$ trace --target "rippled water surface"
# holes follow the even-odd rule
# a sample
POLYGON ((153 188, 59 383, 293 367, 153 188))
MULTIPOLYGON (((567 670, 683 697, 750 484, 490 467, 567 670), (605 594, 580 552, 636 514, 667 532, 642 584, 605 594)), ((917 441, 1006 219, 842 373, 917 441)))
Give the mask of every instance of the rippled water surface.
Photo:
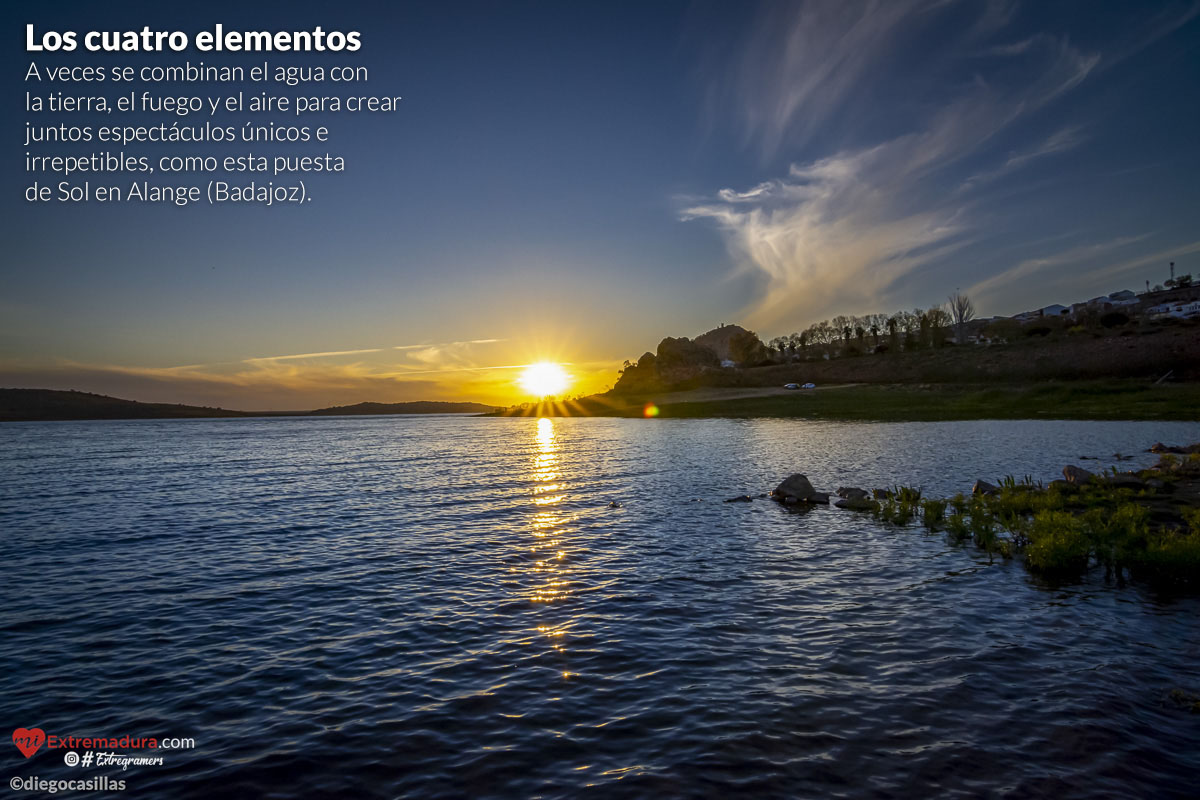
POLYGON ((754 420, 561 420, 386 417, 0 424, 0 721, 57 735, 194 737, 195 750, 165 753, 162 766, 68 768, 59 751, 41 750, 28 760, 6 744, 5 777, 124 777, 130 797, 301 797, 849 796, 1196 797, 1200 765, 1200 719, 1167 700, 1172 688, 1200 692, 1200 601, 1105 585, 1101 575, 1068 587, 1040 584, 1017 562, 999 562, 919 529, 891 530, 834 507, 799 514, 764 500, 726 504, 724 498, 767 491, 791 471, 805 471, 819 488, 912 484, 943 495, 1010 474, 1048 480, 1077 457, 1141 453, 1152 441, 1200 441, 1195 424, 1027 422, 864 424, 754 420))

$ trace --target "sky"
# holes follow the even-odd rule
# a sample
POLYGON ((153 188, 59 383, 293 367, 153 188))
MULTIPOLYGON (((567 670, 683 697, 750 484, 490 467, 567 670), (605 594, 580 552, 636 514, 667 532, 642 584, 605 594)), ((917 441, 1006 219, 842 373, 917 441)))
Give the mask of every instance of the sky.
MULTIPOLYGON (((12 143, 3 171, 3 261, 0 270, 0 386, 80 389, 134 399, 260 410, 425 399, 510 403, 528 399, 515 381, 524 365, 543 360, 565 364, 578 395, 611 387, 623 359, 635 359, 665 336, 695 336, 722 323, 741 323, 769 340, 829 317, 935 306, 957 289, 969 293, 982 316, 1003 315, 1165 281, 1168 267, 1200 275, 1200 102, 1200 3, 929 0, 696 3, 698 2, 147 4, 5 4, 7 108, 24 110, 26 92, 119 93, 112 85, 50 87, 25 81, 28 66, 181 64, 366 66, 368 82, 271 89, 288 95, 402 95, 395 114, 307 114, 299 123, 330 127, 330 143, 283 151, 342 155, 345 173, 304 177, 314 200, 299 207, 27 203, 23 191, 37 177, 24 172, 24 112, 6 117, 12 143), (210 29, 217 23, 244 30, 359 30, 363 49, 342 54, 26 53, 25 25, 41 30, 210 29)), ((269 146, 128 145, 136 154, 274 152, 269 146)), ((171 94, 220 94, 229 85, 170 86, 171 94)), ((127 186, 134 176, 98 176, 93 181, 127 186)))

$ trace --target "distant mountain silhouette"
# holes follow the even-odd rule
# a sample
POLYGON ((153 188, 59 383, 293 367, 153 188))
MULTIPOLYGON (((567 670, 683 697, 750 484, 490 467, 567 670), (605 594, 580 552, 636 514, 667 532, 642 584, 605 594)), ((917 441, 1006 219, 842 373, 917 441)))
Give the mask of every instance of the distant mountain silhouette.
POLYGON ((365 402, 356 405, 325 408, 312 411, 282 412, 246 412, 178 404, 145 403, 84 392, 36 389, 0 389, 0 422, 25 421, 152 419, 249 417, 254 416, 310 416, 463 413, 484 413, 494 411, 496 407, 470 402, 419 401, 386 404, 365 402))
POLYGON ((485 413, 495 411, 497 407, 470 402, 411 401, 396 403, 383 403, 365 402, 349 406, 338 406, 320 409, 310 412, 313 415, 369 415, 414 414, 465 413, 485 413))
POLYGON ((83 392, 34 389, 0 389, 0 421, 24 421, 130 419, 243 417, 249 414, 224 409, 173 404, 145 403, 83 392))

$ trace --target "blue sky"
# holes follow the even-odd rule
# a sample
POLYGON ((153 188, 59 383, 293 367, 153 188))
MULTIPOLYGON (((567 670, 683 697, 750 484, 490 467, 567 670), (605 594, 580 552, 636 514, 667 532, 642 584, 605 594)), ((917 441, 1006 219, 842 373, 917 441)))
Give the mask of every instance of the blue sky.
MULTIPOLYGON (((327 150, 347 158, 345 174, 309 179, 315 200, 301 208, 168 207, 26 204, 21 150, 5 159, 5 254, 0 310, 0 384, 85 389, 148 399, 260 408, 426 397, 504 399, 516 366, 546 358, 570 363, 583 388, 603 388, 623 358, 634 358, 666 335, 695 335, 722 322, 742 322, 769 339, 834 315, 930 306, 958 287, 971 293, 983 315, 1003 314, 1165 280, 1167 262, 1200 274, 1200 147, 1200 6, 1193 2, 1061 3, 896 0, 884 3, 456 3, 120 5, 52 4, 5 6, 9 105, 19 110, 30 87, 22 78, 30 60, 46 64, 207 63, 362 64, 372 73, 360 93, 403 95, 397 114, 307 116, 334 131, 327 150), (220 21, 228 28, 361 30, 363 49, 354 55, 25 54, 24 25, 61 30, 164 28, 195 33, 220 21)), ((327 83, 304 93, 347 92, 327 83)), ((176 149, 125 147, 158 155, 176 149)))

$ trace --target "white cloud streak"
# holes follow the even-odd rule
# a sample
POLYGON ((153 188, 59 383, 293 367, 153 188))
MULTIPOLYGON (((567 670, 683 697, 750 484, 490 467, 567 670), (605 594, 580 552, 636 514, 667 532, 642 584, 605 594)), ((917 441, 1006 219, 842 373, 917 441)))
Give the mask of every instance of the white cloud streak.
POLYGON ((1044 271, 1089 262, 1094 262, 1115 251, 1134 244, 1147 238, 1148 234, 1136 236, 1121 237, 1105 242, 1079 246, 1047 256, 1024 260, 1005 270, 973 285, 967 290, 968 294, 985 298, 1013 282, 1019 280, 1028 279, 1044 271))
MULTIPOLYGON (((711 219, 723 233, 739 271, 763 278, 762 299, 745 313, 753 326, 797 324, 841 310, 872 310, 898 281, 970 244, 977 228, 970 215, 977 198, 943 190, 946 182, 972 188, 1041 159, 1068 152, 1082 140, 1078 127, 1061 129, 1027 152, 1010 154, 1005 161, 965 182, 952 174, 966 159, 984 154, 984 145, 1001 131, 1078 86, 1098 66, 1100 54, 1082 52, 1066 40, 1042 34, 1011 49, 1013 56, 1031 60, 1025 84, 1001 89, 977 77, 954 98, 939 103, 914 130, 868 146, 793 165, 786 176, 744 189, 725 188, 706 198, 684 199, 683 220, 711 219)), ((806 142, 841 109, 854 102, 884 58, 934 6, 926 1, 883 3, 806 2, 775 9, 747 42, 733 81, 740 103, 733 119, 743 122, 748 140, 759 142, 765 154, 806 142)), ((1013 11, 1010 3, 992 3, 984 10, 971 36, 989 36, 1005 24, 1013 11)), ((973 40, 962 47, 979 49, 973 40)))

